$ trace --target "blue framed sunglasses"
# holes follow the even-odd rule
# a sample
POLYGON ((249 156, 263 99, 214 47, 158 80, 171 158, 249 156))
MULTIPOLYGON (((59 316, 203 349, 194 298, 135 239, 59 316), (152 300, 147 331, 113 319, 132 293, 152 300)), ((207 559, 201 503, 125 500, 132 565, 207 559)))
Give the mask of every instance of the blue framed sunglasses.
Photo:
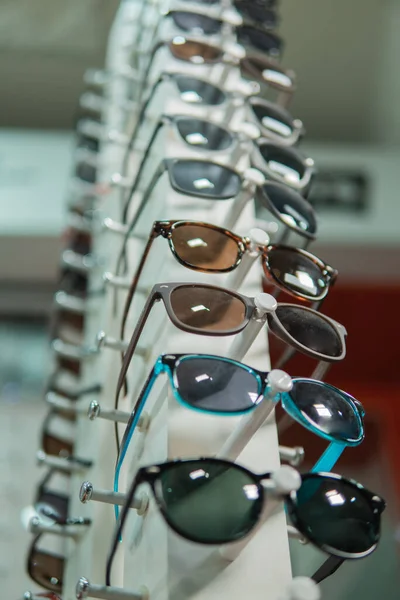
MULTIPOLYGON (((203 354, 166 354, 158 357, 138 397, 124 433, 115 469, 114 490, 118 491, 119 477, 122 465, 130 442, 152 388, 158 376, 163 373, 167 374, 175 399, 184 406, 205 413, 225 416, 246 414, 255 409, 268 393, 268 372, 260 371, 234 360, 218 356, 203 354)), ((359 445, 364 440, 364 428, 363 424, 364 410, 360 402, 345 392, 331 385, 317 380, 305 378, 294 378, 292 391, 278 394, 273 401, 280 401, 283 408, 290 417, 312 432, 331 442, 311 471, 331 471, 345 448, 359 445)))

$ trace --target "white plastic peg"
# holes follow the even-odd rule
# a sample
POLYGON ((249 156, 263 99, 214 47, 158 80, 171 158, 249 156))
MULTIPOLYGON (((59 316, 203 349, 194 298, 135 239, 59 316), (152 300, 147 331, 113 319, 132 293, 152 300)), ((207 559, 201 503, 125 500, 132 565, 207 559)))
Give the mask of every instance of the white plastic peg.
POLYGON ((311 579, 307 577, 295 577, 291 582, 283 594, 279 598, 279 600, 321 600, 321 591, 317 583, 311 579))

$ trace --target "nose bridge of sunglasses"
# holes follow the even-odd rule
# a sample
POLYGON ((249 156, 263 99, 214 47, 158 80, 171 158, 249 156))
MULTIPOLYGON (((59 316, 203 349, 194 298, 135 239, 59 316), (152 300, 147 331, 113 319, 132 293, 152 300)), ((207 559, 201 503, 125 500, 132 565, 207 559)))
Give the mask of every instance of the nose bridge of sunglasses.
POLYGON ((254 342, 254 341, 264 325, 268 314, 275 312, 278 303, 272 295, 264 293, 259 293, 254 299, 254 305, 255 309, 251 318, 247 325, 240 333, 236 335, 227 353, 227 357, 236 360, 241 361, 249 350, 254 342))
POLYGON ((291 377, 283 371, 275 369, 268 374, 266 382, 266 394, 260 400, 257 407, 248 415, 243 416, 238 425, 226 440, 218 453, 218 457, 235 461, 248 443, 269 416, 274 408, 277 395, 289 392, 293 385, 291 377))
POLYGON ((235 270, 231 272, 226 281, 226 287, 232 289, 236 290, 240 288, 249 273, 251 268, 260 255, 270 243, 269 235, 262 229, 258 228, 252 228, 249 233, 249 235, 246 239, 246 251, 243 256, 239 265, 235 270))
POLYGON ((262 172, 258 169, 252 167, 245 170, 242 176, 242 189, 236 197, 233 203, 226 222, 223 225, 228 229, 234 229, 235 225, 246 205, 255 195, 257 188, 258 188, 265 183, 265 177, 262 172))

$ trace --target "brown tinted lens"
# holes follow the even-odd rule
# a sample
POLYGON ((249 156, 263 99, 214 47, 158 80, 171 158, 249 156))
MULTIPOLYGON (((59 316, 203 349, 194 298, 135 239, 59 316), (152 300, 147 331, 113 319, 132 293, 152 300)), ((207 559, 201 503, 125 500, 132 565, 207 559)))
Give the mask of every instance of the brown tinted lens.
POLYGON ((289 248, 272 248, 268 253, 266 264, 279 283, 292 294, 309 299, 315 299, 323 296, 326 292, 329 284, 320 267, 310 258, 295 249, 289 248))
POLYGON ((169 46, 170 50, 174 57, 180 60, 188 61, 201 64, 202 63, 214 62, 220 59, 222 55, 222 51, 218 48, 198 41, 189 41, 182 37, 178 36, 173 39, 169 46))
POLYGON ((217 288, 204 287, 200 286, 182 286, 173 291, 171 295, 171 305, 177 319, 186 326, 201 331, 211 331, 223 333, 232 330, 240 330, 245 323, 246 309, 244 302, 240 299, 230 293, 217 288))
POLYGON ((42 550, 38 550, 34 549, 29 558, 28 569, 30 577, 37 583, 46 589, 54 592, 61 593, 62 591, 63 579, 64 559, 61 557, 42 550))
POLYGON ((206 226, 194 225, 182 225, 174 228, 171 237, 174 249, 179 258, 186 263, 188 267, 209 271, 214 271, 218 272, 230 269, 235 265, 239 257, 239 250, 237 242, 228 235, 220 231, 206 226))
POLYGON ((50 455, 59 456, 68 456, 72 455, 73 449, 73 445, 70 441, 57 437, 50 433, 45 432, 42 437, 42 448, 45 453, 50 455))

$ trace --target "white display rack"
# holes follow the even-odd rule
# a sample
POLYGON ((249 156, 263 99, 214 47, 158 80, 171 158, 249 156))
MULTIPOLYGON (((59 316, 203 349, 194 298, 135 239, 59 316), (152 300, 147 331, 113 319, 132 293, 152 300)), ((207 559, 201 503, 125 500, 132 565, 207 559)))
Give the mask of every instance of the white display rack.
MULTIPOLYGON (((283 504, 279 504, 241 552, 189 543, 169 531, 150 497, 150 506, 144 518, 133 511, 129 518, 113 569, 113 585, 126 591, 126 597, 146 588, 150 600, 205 600, 249 598, 275 600, 294 597, 314 600, 315 589, 298 585, 296 595, 293 591, 286 520, 283 504)), ((97 489, 112 490, 116 457, 113 422, 99 418, 91 422, 82 410, 78 417, 77 433, 74 451, 76 455, 94 461, 91 468, 72 474, 70 515, 90 517, 92 522, 83 535, 67 541, 67 559, 62 600, 75 600, 77 580, 85 576, 93 586, 104 586, 106 560, 116 522, 113 505, 93 501, 83 505, 78 498, 82 481, 89 480, 97 489)), ((120 490, 125 492, 137 467, 175 458, 218 455, 230 434, 235 431, 241 418, 204 415, 185 409, 169 398, 165 378, 160 376, 146 405, 146 411, 151 419, 147 434, 136 432, 130 445, 121 479, 120 490)), ((232 337, 209 337, 183 333, 168 322, 162 302, 155 306, 140 341, 140 347, 146 349, 146 357, 134 357, 128 373, 129 395, 120 399, 120 409, 129 412, 157 356, 167 352, 201 352, 235 357, 263 371, 270 370, 266 325, 243 357, 239 342, 232 337)), ((233 201, 210 202, 177 196, 163 179, 159 184, 141 220, 140 233, 146 238, 154 219, 183 219, 198 220, 222 226, 226 225, 233 201)), ((178 264, 167 249, 165 240, 159 239, 154 244, 140 287, 150 290, 154 283, 174 281, 204 282, 229 286, 233 276, 199 274, 178 264)), ((83 386, 101 382, 102 394, 82 398, 79 405, 83 408, 92 400, 97 400, 103 410, 113 410, 116 384, 121 363, 121 353, 106 347, 90 355, 84 362, 83 386)), ((85 324, 85 344, 92 347, 100 330, 117 340, 126 291, 108 288, 104 297, 90 299, 85 324), (113 310, 115 294, 117 310, 113 310)), ((273 414, 256 433, 237 460, 255 472, 276 471, 280 466, 277 431, 273 414)), ((121 2, 111 31, 106 63, 106 72, 115 72, 128 63, 130 50, 127 42, 134 39, 136 1, 121 2)), ((106 271, 114 272, 122 237, 106 230, 94 235, 93 252, 99 262, 90 275, 92 289, 99 289, 106 271)), ((107 108, 103 115, 106 131, 123 131, 126 113, 120 109, 130 83, 123 78, 111 77, 106 87, 107 108)), ((125 149, 118 144, 103 142, 99 158, 101 165, 99 180, 107 183, 120 169, 125 149)), ((190 152, 162 133, 151 157, 145 180, 163 157, 188 157, 190 152)), ((96 217, 120 220, 119 188, 114 188, 108 195, 99 196, 96 217)), ((158 95, 154 113, 182 114, 185 106, 167 92, 167 84, 164 92, 158 95)), ((256 261, 239 292, 252 297, 261 292, 261 267, 256 261)), ((254 206, 249 202, 233 230, 247 236, 255 225, 254 206)), ((131 276, 146 243, 141 239, 131 238, 127 248, 131 276)), ((146 296, 138 293, 126 327, 128 341, 146 296)), ((197 110, 196 114, 218 121, 218 112, 197 110)), ((161 51, 154 69, 162 69, 167 55, 161 51)), ((199 65, 198 76, 210 77, 209 69, 199 65)), ((97 587, 97 597, 117 597, 97 587)), ((169 58, 168 68, 186 69, 169 58)), ((242 171, 248 166, 245 161, 233 165, 242 171)), ((218 157, 219 162, 230 163, 232 156, 218 157)), ((210 76, 217 84, 219 75, 214 68, 210 76)), ((235 86, 236 73, 232 70, 232 78, 226 83, 235 86)), ((240 122, 242 115, 238 109, 235 118, 240 122)))

